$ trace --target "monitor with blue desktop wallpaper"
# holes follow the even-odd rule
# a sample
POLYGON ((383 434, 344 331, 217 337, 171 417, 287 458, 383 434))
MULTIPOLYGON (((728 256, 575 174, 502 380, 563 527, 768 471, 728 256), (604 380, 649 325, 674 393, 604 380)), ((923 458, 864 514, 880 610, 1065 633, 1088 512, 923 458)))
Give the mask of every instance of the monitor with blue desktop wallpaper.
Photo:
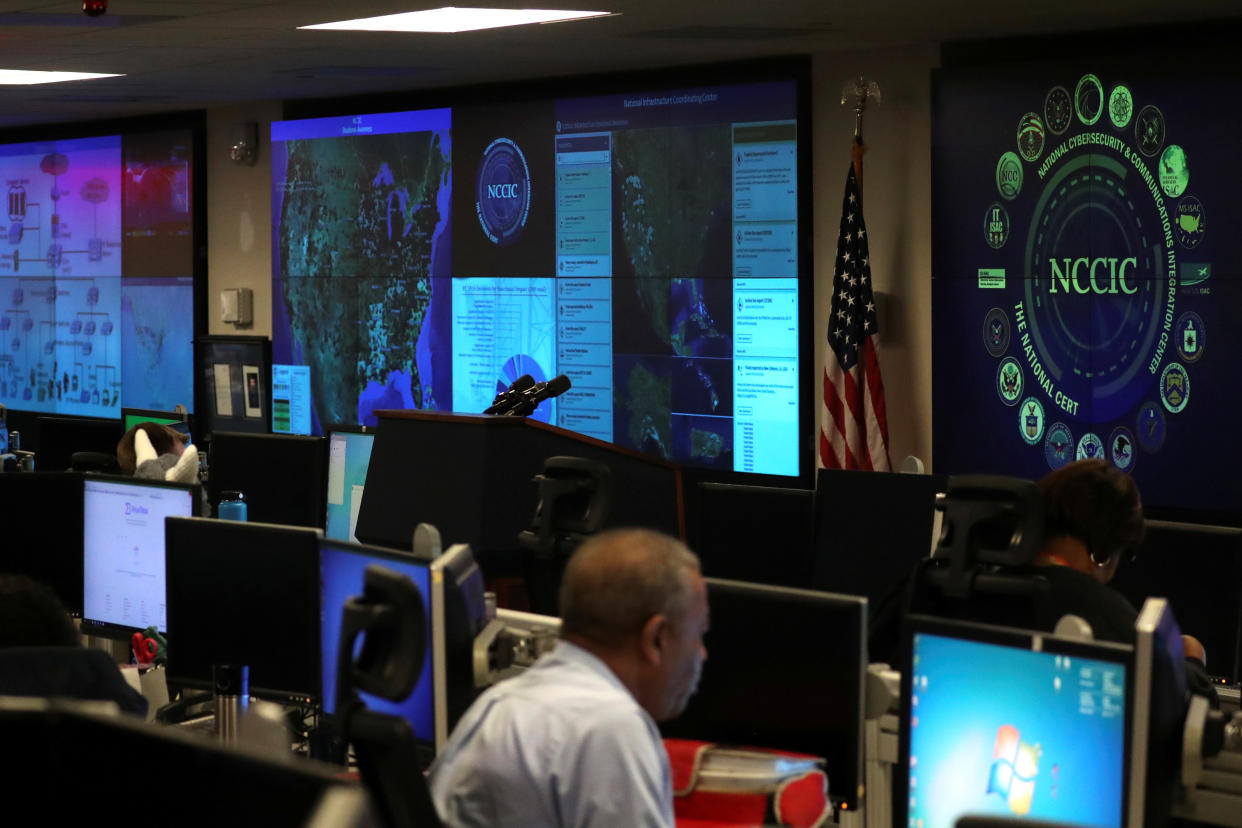
POLYGON ((427 644, 419 679, 411 694, 405 700, 394 702, 360 691, 359 696, 369 710, 396 715, 408 721, 417 740, 428 745, 434 741, 433 679, 432 670, 430 577, 429 561, 419 559, 408 553, 325 540, 320 546, 321 598, 321 643, 322 707, 325 714, 335 714, 338 655, 343 607, 349 598, 362 594, 366 567, 375 563, 411 579, 422 595, 426 621, 427 644))
POLYGON ((194 515, 199 496, 199 487, 158 482, 88 476, 84 480, 83 549, 83 630, 93 634, 118 631, 129 632, 154 626, 161 632, 166 632, 165 555, 165 517, 194 515))
POLYGON ((608 442, 717 472, 809 479, 811 455, 803 436, 811 429, 810 180, 805 65, 784 64, 606 78, 466 95, 446 92, 439 108, 374 113, 340 112, 271 123, 274 361, 310 368, 312 433, 343 421, 374 426, 379 408, 480 412, 519 376, 542 381, 564 373, 573 383, 567 393, 541 404, 530 416, 608 442))
POLYGON ((909 662, 902 665, 903 677, 900 761, 894 772, 900 809, 893 824, 951 828, 963 814, 1024 818, 1102 828, 1123 828, 1127 812, 1133 649, 1119 645, 1065 641, 1042 635, 966 624, 914 619, 909 662))
POLYGON ((363 427, 335 427, 328 430, 328 454, 325 535, 329 539, 356 542, 355 529, 366 481, 375 432, 365 432, 363 427))

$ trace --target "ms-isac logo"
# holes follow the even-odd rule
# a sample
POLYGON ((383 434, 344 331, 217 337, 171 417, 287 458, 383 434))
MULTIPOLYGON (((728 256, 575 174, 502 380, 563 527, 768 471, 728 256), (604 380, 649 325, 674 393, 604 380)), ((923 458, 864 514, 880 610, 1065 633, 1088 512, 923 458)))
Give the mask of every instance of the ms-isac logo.
POLYGON ((521 149, 512 139, 501 137, 492 141, 484 152, 478 175, 476 193, 476 211, 481 228, 490 241, 501 246, 510 244, 520 238, 524 230, 531 206, 531 185, 528 165, 521 149))

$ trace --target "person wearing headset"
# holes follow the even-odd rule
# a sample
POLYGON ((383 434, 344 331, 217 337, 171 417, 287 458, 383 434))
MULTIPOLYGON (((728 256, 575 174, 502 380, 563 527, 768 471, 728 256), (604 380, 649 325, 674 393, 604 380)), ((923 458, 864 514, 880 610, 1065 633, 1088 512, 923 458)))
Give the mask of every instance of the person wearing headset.
MULTIPOLYGON (((1132 479, 1100 458, 1073 462, 1044 476, 1037 482, 1045 503, 1045 537, 1037 557, 1041 576, 1052 584, 1051 599, 1055 604, 1056 616, 1072 613, 1088 621, 1096 639, 1131 644, 1135 642, 1136 609, 1120 594, 1107 586, 1124 560, 1132 559, 1144 537, 1144 518, 1139 490, 1132 479)), ((1206 669, 1206 655, 1202 644, 1192 636, 1183 635, 1184 656, 1202 670, 1206 669)))

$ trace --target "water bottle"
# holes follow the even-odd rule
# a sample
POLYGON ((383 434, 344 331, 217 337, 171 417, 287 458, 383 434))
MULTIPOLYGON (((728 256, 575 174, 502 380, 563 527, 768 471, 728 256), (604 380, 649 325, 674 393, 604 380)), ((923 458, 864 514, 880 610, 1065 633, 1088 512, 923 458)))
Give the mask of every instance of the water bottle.
POLYGON ((220 742, 231 745, 236 744, 238 739, 240 721, 247 708, 249 697, 248 691, 249 667, 234 665, 213 665, 213 676, 214 704, 218 738, 220 742))
POLYGON ((222 492, 217 512, 218 518, 223 519, 241 521, 247 521, 247 506, 243 492, 233 490, 227 490, 222 492))

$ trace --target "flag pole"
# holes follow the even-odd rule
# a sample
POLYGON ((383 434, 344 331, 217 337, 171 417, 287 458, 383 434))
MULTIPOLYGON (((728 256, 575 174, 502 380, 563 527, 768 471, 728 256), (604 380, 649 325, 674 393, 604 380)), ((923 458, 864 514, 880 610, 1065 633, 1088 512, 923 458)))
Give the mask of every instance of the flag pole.
POLYGON ((854 141, 851 150, 854 171, 858 186, 860 203, 862 199, 862 186, 863 172, 862 157, 865 150, 862 133, 863 117, 869 100, 877 104, 881 103, 881 92, 878 84, 874 81, 867 81, 863 76, 859 76, 845 83, 842 93, 841 104, 851 106, 855 115, 854 141))

